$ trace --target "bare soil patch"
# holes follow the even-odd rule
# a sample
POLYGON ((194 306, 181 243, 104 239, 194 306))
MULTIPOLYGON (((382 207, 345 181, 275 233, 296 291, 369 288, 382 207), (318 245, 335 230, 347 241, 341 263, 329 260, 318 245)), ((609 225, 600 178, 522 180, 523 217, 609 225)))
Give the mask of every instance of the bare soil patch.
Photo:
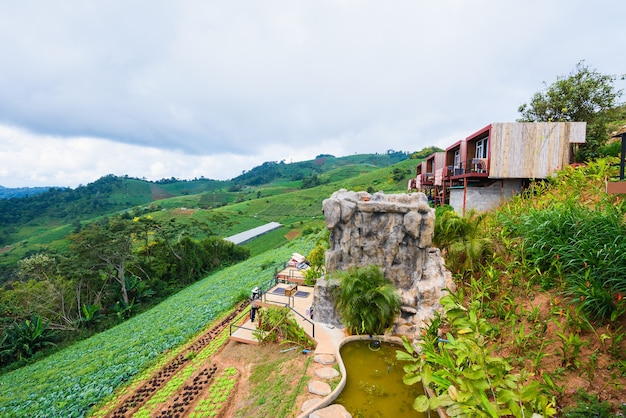
POLYGON ((301 231, 293 229, 286 234, 285 233, 285 238, 290 241, 297 238, 301 235, 301 231))
POLYGON ((607 401, 613 405, 620 405, 626 401, 625 393, 626 383, 626 340, 611 340, 626 329, 626 319, 610 326, 591 323, 578 313, 569 300, 565 300, 555 291, 543 291, 536 288, 526 294, 517 294, 511 309, 517 315, 511 315, 515 320, 495 318, 490 321, 501 328, 500 351, 494 352, 497 356, 507 358, 518 371, 524 370, 534 374, 533 378, 542 383, 546 383, 546 378, 554 383, 551 393, 556 396, 557 410, 577 405, 579 391, 597 395, 600 401, 607 401), (621 358, 621 365, 615 362, 616 357, 621 358))
POLYGON ((280 415, 291 417, 299 415, 304 402, 315 395, 309 394, 305 384, 309 379, 313 378, 315 370, 322 366, 312 361, 313 353, 305 354, 299 349, 287 352, 281 353, 285 346, 274 344, 256 346, 231 341, 212 359, 221 367, 235 367, 240 373, 236 389, 229 403, 228 408, 224 410, 224 416, 233 417, 265 418, 280 415), (266 374, 266 379, 260 380, 266 374))

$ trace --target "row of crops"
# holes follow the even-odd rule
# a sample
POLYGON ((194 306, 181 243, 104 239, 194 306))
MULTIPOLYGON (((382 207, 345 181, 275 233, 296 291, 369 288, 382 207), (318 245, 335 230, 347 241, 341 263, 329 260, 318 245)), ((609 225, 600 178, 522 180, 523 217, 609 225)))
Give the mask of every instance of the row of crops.
POLYGON ((276 250, 257 256, 237 265, 216 273, 174 295, 154 308, 117 326, 56 353, 33 364, 0 376, 0 417, 84 417, 90 408, 112 394, 115 389, 156 361, 160 354, 177 346, 193 337, 209 323, 231 308, 239 295, 257 285, 272 278, 273 268, 289 258, 293 252, 308 253, 314 246, 314 236, 308 236, 296 240, 276 250))

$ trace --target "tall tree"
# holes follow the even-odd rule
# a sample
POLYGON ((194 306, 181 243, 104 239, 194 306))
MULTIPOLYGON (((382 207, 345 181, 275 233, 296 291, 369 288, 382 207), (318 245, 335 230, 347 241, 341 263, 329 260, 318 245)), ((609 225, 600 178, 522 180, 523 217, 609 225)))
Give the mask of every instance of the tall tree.
POLYGON ((120 287, 120 293, 123 301, 127 306, 129 302, 128 292, 126 286, 126 272, 127 264, 133 261, 133 239, 135 231, 133 220, 118 219, 111 220, 107 225, 96 223, 91 224, 80 232, 71 236, 72 248, 81 258, 85 262, 102 267, 104 274, 118 283, 120 287))
POLYGON ((51 328, 71 330, 75 328, 75 322, 80 308, 76 302, 76 292, 72 280, 62 275, 58 268, 59 260, 51 255, 40 253, 18 261, 18 276, 21 280, 12 284, 14 294, 22 299, 22 303, 30 309, 33 314, 48 318, 51 328))
POLYGON ((614 83, 618 76, 613 75, 604 75, 587 65, 584 61, 580 61, 573 72, 566 76, 558 76, 556 81, 541 91, 534 94, 529 103, 522 104, 518 109, 522 116, 519 120, 532 122, 551 121, 559 122, 564 121, 576 121, 587 122, 587 145, 581 149, 581 158, 590 159, 599 156, 599 149, 608 141, 607 128, 607 112, 618 105, 618 100, 623 90, 616 90, 614 83))

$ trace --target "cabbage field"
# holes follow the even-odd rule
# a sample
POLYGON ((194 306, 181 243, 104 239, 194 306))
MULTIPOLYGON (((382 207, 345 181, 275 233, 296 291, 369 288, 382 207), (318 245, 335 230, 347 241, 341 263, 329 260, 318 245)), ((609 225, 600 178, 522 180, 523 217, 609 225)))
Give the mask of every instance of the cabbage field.
POLYGON ((169 298, 150 310, 128 320, 117 326, 49 356, 35 363, 0 376, 0 417, 82 417, 88 414, 90 408, 113 393, 116 388, 152 364, 161 353, 176 347, 192 338, 212 321, 233 307, 241 293, 246 294, 254 287, 272 279, 275 268, 290 258, 293 252, 306 254, 314 247, 316 236, 311 235, 293 241, 282 247, 259 255, 237 265, 220 271, 190 286, 169 298))

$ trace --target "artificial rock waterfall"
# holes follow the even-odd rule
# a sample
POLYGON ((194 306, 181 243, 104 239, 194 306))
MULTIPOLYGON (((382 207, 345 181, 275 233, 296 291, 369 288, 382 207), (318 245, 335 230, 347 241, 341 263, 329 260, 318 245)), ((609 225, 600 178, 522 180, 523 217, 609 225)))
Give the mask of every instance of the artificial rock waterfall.
MULTIPOLYGON (((391 335, 406 335, 411 341, 419 338, 420 328, 432 319, 436 310, 440 308, 439 299, 446 294, 445 288, 455 289, 450 272, 446 269, 439 249, 431 246, 434 233, 435 212, 428 204, 427 198, 423 193, 397 194, 386 195, 382 193, 352 192, 341 189, 323 202, 323 210, 327 227, 330 232, 330 247, 326 253, 326 277, 332 277, 334 271, 346 271, 351 267, 365 267, 373 264, 382 267, 384 274, 398 289, 401 300, 401 314, 396 318, 391 335)), ((330 290, 338 284, 332 280, 320 279, 314 289, 315 321, 337 326, 341 324, 335 309, 330 290)))

